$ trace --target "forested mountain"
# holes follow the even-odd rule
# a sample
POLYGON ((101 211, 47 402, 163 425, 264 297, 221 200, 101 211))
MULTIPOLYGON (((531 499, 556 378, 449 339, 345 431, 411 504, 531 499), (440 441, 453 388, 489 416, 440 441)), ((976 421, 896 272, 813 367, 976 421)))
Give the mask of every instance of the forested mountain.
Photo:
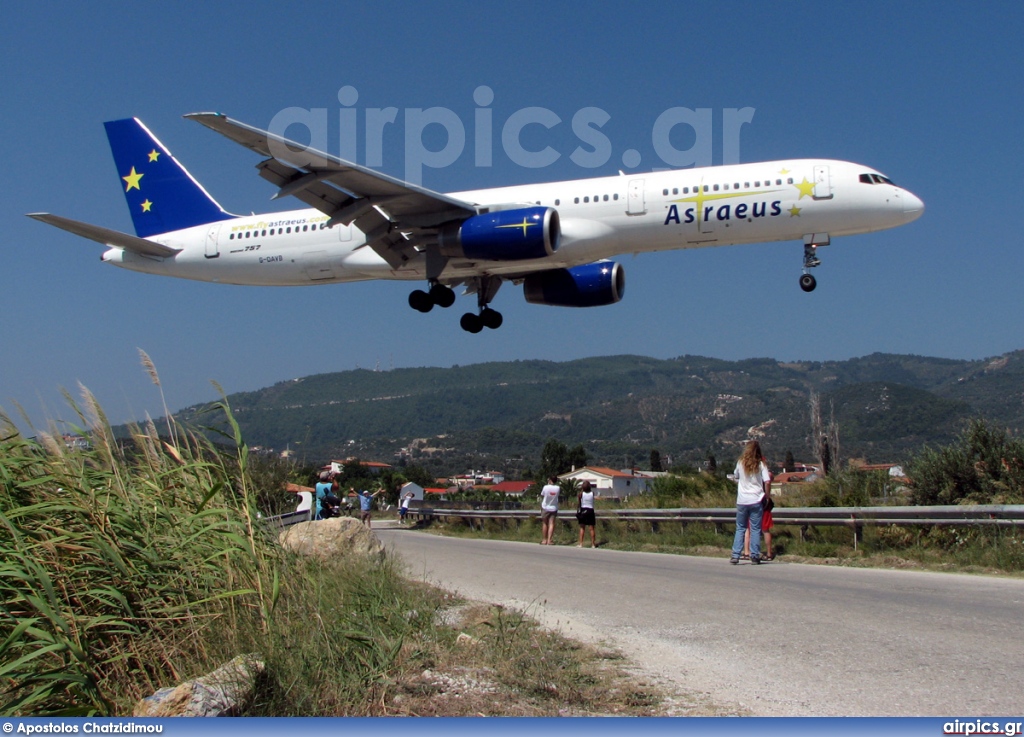
MULTIPOLYGON (((721 461, 735 458, 739 444, 752 435, 760 438, 769 457, 781 459, 788 449, 798 459, 812 459, 809 396, 817 392, 823 421, 837 423, 841 458, 863 457, 872 462, 896 461, 925 444, 949 442, 969 417, 980 416, 1016 431, 1024 428, 1024 352, 1015 352, 995 359, 963 361, 906 355, 875 354, 845 361, 784 363, 771 359, 728 361, 691 355, 665 360, 636 356, 611 356, 563 362, 520 361, 439 368, 346 371, 285 381, 259 391, 234 394, 228 398, 249 444, 279 451, 289 448, 307 462, 352 457, 396 463, 402 458, 445 472, 485 467, 505 471, 514 477, 534 467, 547 438, 585 447, 591 461, 615 467, 636 463, 645 468, 651 449, 658 449, 663 459, 677 464, 701 462, 710 451, 721 461)), ((210 420, 196 418, 199 406, 180 411, 178 419, 203 424, 210 420)))

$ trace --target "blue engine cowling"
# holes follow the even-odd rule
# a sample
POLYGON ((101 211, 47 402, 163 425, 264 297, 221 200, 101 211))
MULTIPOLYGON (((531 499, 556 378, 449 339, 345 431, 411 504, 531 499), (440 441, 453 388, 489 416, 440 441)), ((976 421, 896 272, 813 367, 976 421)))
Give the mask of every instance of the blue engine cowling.
POLYGON ((518 209, 497 211, 474 216, 460 223, 452 223, 442 228, 439 234, 440 253, 449 256, 482 260, 513 261, 540 258, 552 255, 558 248, 560 236, 559 217, 557 211, 551 208, 537 206, 518 209))
POLYGON ((575 307, 588 307, 609 305, 620 301, 624 293, 624 269, 617 263, 610 261, 600 261, 566 269, 557 269, 531 274, 524 281, 524 296, 527 301, 534 304, 575 307))

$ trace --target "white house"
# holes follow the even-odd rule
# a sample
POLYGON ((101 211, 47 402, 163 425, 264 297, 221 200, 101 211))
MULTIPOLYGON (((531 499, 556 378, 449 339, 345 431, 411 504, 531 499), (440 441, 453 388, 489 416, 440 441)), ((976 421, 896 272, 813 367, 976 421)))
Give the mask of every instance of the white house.
POLYGON ((561 475, 559 479, 575 479, 581 481, 588 480, 594 488, 597 496, 608 498, 625 498, 634 494, 648 492, 652 479, 637 473, 620 471, 609 468, 589 466, 561 475))

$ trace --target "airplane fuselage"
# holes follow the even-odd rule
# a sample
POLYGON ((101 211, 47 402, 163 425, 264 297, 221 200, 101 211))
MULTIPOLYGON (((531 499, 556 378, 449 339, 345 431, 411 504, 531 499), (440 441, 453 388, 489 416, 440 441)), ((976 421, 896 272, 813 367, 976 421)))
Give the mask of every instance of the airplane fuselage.
MULTIPOLYGON (((554 254, 538 260, 484 261, 450 257, 438 280, 455 282, 485 274, 509 278, 541 270, 575 266, 618 255, 714 246, 794 240, 823 245, 832 237, 866 233, 898 226, 918 218, 924 207, 915 195, 894 185, 870 167, 834 160, 792 160, 625 175, 452 193, 451 197, 496 210, 537 204, 557 210, 561 224, 561 244, 554 254)), ((363 233, 353 225, 328 225, 328 216, 314 208, 235 218, 161 234, 149 239, 181 251, 166 258, 151 257, 115 247, 104 253, 102 260, 135 271, 203 281, 248 285, 304 285, 377 279, 422 280, 428 278, 425 252, 394 269, 367 244, 363 233)))

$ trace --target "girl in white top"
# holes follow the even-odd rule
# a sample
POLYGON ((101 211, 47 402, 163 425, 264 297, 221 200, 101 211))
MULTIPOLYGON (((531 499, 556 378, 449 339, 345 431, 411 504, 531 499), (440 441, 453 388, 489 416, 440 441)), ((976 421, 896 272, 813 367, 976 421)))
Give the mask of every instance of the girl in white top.
POLYGON ((541 545, 552 545, 554 532, 558 510, 558 500, 560 492, 557 476, 550 476, 547 484, 541 489, 541 506, 542 536, 541 545))
POLYGON ((594 493, 592 489, 590 481, 586 480, 582 482, 578 496, 578 510, 577 517, 580 525, 578 547, 583 547, 584 531, 586 527, 590 528, 591 547, 596 548, 596 519, 594 507, 594 493))
POLYGON ((752 563, 760 563, 760 545, 762 510, 761 501, 764 496, 765 484, 770 482, 770 476, 759 443, 751 439, 747 444, 735 468, 735 477, 738 483, 737 498, 737 527, 730 562, 736 565, 739 561, 748 524, 750 529, 750 559, 752 563))

